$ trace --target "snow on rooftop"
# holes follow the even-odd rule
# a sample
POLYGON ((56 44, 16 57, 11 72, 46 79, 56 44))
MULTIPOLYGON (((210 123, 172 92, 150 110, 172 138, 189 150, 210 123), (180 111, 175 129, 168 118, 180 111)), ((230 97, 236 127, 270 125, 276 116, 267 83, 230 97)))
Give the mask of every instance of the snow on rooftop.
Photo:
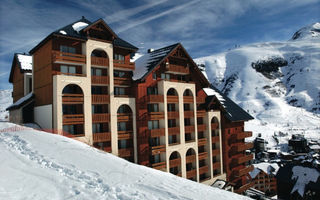
POLYGON ((142 56, 135 60, 135 70, 133 76, 133 80, 135 80, 139 79, 145 74, 148 72, 147 66, 150 58, 150 54, 146 54, 142 56))
POLYGON ((20 63, 22 69, 25 70, 32 70, 32 56, 28 55, 18 54, 18 60, 20 63))
POLYGON ((72 27, 74 30, 78 32, 88 26, 88 24, 83 22, 76 22, 76 23, 72 25, 72 27))
POLYGON ((10 123, 0 123, 0 158, 1 162, 0 171, 0 199, 24 199, 28 197, 35 199, 107 199, 136 200, 149 199, 168 200, 197 199, 201 200, 206 199, 232 199, 236 200, 247 199, 247 197, 191 181, 171 174, 132 163, 108 153, 96 149, 78 141, 58 135, 46 133, 10 123))
POLYGON ((261 172, 259 171, 264 171, 266 173, 270 175, 271 174, 276 175, 276 174, 279 169, 279 168, 278 164, 274 163, 273 163, 261 162, 263 163, 253 164, 254 168, 254 170, 250 172, 249 173, 252 178, 254 178, 261 172))
POLYGON ((24 102, 28 100, 32 97, 33 93, 32 92, 23 97, 18 100, 7 108, 8 109, 18 106, 24 102))
POLYGON ((292 169, 293 174, 291 179, 293 180, 297 180, 291 192, 291 194, 295 192, 296 190, 300 195, 302 198, 304 195, 305 186, 310 182, 316 182, 320 174, 316 169, 307 167, 299 166, 294 166, 292 169))
POLYGON ((58 32, 64 35, 68 34, 63 30, 61 30, 58 32))

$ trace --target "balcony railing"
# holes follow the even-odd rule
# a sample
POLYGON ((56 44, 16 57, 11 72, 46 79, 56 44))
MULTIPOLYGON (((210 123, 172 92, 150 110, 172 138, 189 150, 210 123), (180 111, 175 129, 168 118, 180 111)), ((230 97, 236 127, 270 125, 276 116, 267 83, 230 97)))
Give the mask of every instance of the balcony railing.
POLYGON ((131 78, 123 77, 114 77, 114 85, 129 85, 129 87, 132 83, 132 79, 131 78))
POLYGON ((213 149, 212 152, 212 156, 216 156, 220 154, 220 149, 213 149))
POLYGON ((109 84, 109 77, 107 76, 91 76, 91 83, 94 84, 109 84))
POLYGON ((209 168, 207 165, 206 166, 200 167, 199 170, 199 174, 203 174, 208 172, 209 168))
POLYGON ((193 125, 187 125, 189 126, 185 126, 185 133, 190 133, 195 132, 195 126, 193 125))
POLYGON ((186 156, 186 163, 189 163, 196 162, 196 155, 188 155, 190 156, 186 156))
POLYGON ((219 123, 215 122, 216 123, 211 123, 211 129, 213 130, 218 129, 219 125, 219 123))
POLYGON ((110 102, 110 98, 109 95, 98 95, 94 94, 93 96, 92 94, 92 104, 106 104, 110 102))
POLYGON ((167 103, 178 103, 179 101, 178 96, 168 95, 167 96, 167 103))
POLYGON ((102 133, 93 133, 93 141, 96 142, 106 142, 111 141, 111 133, 109 132, 106 132, 102 133))
POLYGON ((198 139, 198 146, 203 146, 207 144, 207 138, 200 138, 202 139, 198 139))
POLYGON ((102 66, 109 66, 109 59, 107 58, 99 57, 91 56, 91 65, 102 66))
POLYGON ((67 125, 68 124, 83 124, 84 122, 84 115, 82 114, 64 114, 63 117, 63 124, 67 125))
POLYGON ((62 94, 62 103, 65 104, 82 104, 84 100, 83 94, 62 94))
POLYGON ((221 167, 221 163, 219 162, 216 162, 212 163, 212 166, 213 170, 220 169, 221 167))
POLYGON ((231 136, 231 139, 235 140, 233 139, 239 140, 249 137, 253 136, 252 135, 252 132, 246 131, 244 132, 236 133, 231 136))
POLYGON ((152 155, 155 155, 166 151, 166 149, 165 145, 160 145, 158 146, 153 146, 151 147, 152 151, 152 155))
POLYGON ((115 60, 114 58, 113 62, 114 68, 121 69, 131 70, 135 70, 135 63, 131 62, 127 62, 120 60, 115 60))
POLYGON ((197 126, 198 132, 205 131, 206 129, 206 125, 204 124, 198 124, 197 126))
POLYGON ((250 166, 246 166, 248 167, 243 168, 243 166, 239 166, 239 167, 233 170, 234 175, 238 177, 242 176, 249 173, 250 172, 254 170, 254 168, 251 164, 250 166))
POLYGON ((184 118, 193 118, 194 116, 194 111, 190 110, 192 111, 184 111, 184 118))
POLYGON ((237 164, 241 164, 249 161, 253 159, 253 155, 251 154, 249 155, 243 155, 242 157, 242 155, 236 158, 233 159, 236 161, 232 161, 237 164))
POLYGON ((166 162, 158 162, 160 163, 156 163, 152 164, 152 168, 157 169, 159 170, 167 168, 166 167, 166 162))
POLYGON ((158 137, 165 136, 165 129, 163 128, 159 128, 161 129, 152 129, 147 131, 150 133, 150 137, 158 137))
POLYGON ((179 112, 177 111, 169 111, 167 112, 168 116, 168 119, 174 119, 179 118, 179 112))
POLYGON ((220 141, 219 138, 219 136, 213 136, 212 139, 212 143, 216 143, 220 141))
POLYGON ((168 134, 171 135, 176 135, 180 134, 180 127, 170 127, 172 128, 168 128, 168 134))
POLYGON ((149 112, 148 115, 148 120, 157 120, 164 119, 164 112, 149 112))
POLYGON ((118 122, 125 122, 133 120, 132 119, 132 114, 123 113, 119 113, 118 112, 117 117, 118 122))
POLYGON ((133 148, 126 148, 124 149, 119 149, 118 152, 119 157, 128 157, 133 156, 133 148))
POLYGON ((118 140, 125 140, 132 139, 133 137, 133 131, 131 130, 127 130, 129 131, 118 131, 118 140))
POLYGON ((250 182, 246 184, 241 186, 241 187, 233 191, 236 193, 239 193, 240 194, 245 191, 249 189, 249 188, 254 186, 254 182, 250 182))
POLYGON ((181 158, 175 158, 177 159, 173 159, 169 161, 169 164, 170 168, 176 167, 181 165, 181 158))
POLYGON ((52 71, 52 75, 63 75, 70 76, 85 77, 86 75, 87 74, 77 73, 65 73, 60 71, 54 70, 52 71))
POLYGON ((94 123, 109 122, 110 120, 110 114, 106 113, 101 113, 97 114, 92 114, 92 122, 94 123))
POLYGON ((144 101, 147 103, 157 103, 164 102, 164 98, 163 95, 147 95, 146 97, 145 95, 144 101))
POLYGON ((189 67, 179 65, 169 64, 170 65, 166 66, 166 71, 175 72, 181 74, 188 74, 189 72, 189 67))
POLYGON ((192 169, 192 170, 187 171, 187 178, 190 178, 196 176, 196 169, 192 169))
POLYGON ((54 51, 53 49, 52 54, 52 58, 53 62, 66 63, 73 63, 84 64, 86 63, 86 59, 85 55, 80 54, 66 53, 67 52, 54 51))
POLYGON ((202 152, 198 154, 198 158, 199 160, 203 160, 208 158, 208 153, 206 152, 202 152))
POLYGON ((193 103, 193 96, 183 96, 184 103, 193 103))
POLYGON ((236 151, 239 152, 253 148, 254 144, 253 146, 253 143, 243 143, 245 144, 240 144, 236 145, 236 151))
POLYGON ((204 110, 197 110, 197 117, 204 117, 206 113, 206 111, 204 110))

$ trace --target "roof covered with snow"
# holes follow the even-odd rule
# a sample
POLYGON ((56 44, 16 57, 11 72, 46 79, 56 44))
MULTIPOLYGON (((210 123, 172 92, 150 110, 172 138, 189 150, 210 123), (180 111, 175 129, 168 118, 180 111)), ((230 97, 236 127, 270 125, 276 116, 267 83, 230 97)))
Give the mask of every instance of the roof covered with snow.
POLYGON ((7 110, 12 110, 20 108, 33 100, 34 96, 34 95, 32 92, 23 97, 18 100, 7 108, 7 110))
POLYGON ((251 178, 255 178, 260 172, 261 171, 265 172, 265 173, 270 175, 273 174, 271 175, 276 175, 279 169, 279 168, 278 164, 274 163, 273 163, 261 162, 263 163, 253 164, 254 168, 254 170, 250 172, 249 171, 249 176, 250 174, 251 178))
POLYGON ((163 60, 165 58, 177 47, 181 44, 180 43, 176 43, 176 44, 171 45, 149 52, 146 54, 142 56, 135 61, 135 65, 136 69, 135 69, 133 78, 134 80, 141 79, 147 75, 149 71, 152 71, 152 69, 159 65, 163 60))
POLYGON ((224 111, 223 113, 226 117, 228 119, 231 121, 247 121, 253 119, 254 119, 250 114, 245 111, 239 106, 215 87, 211 85, 210 88, 205 88, 203 89, 204 91, 208 96, 206 99, 205 105, 206 109, 210 104, 210 103, 216 99, 218 100, 222 107, 224 111))
POLYGON ((95 20, 97 21, 92 22, 88 20, 84 17, 81 18, 81 19, 74 22, 56 30, 49 35, 30 51, 31 54, 37 49, 41 46, 49 39, 53 36, 56 35, 67 36, 79 39, 87 40, 87 36, 86 35, 82 30, 98 22, 103 22, 112 33, 116 36, 114 40, 113 41, 113 45, 117 47, 120 47, 136 51, 138 48, 128 42, 125 41, 114 34, 114 33, 108 25, 101 19, 95 20))
POLYGON ((9 78, 9 82, 12 83, 13 75, 16 64, 20 70, 20 73, 31 72, 32 72, 32 56, 27 54, 17 53, 15 53, 13 59, 10 74, 9 78))

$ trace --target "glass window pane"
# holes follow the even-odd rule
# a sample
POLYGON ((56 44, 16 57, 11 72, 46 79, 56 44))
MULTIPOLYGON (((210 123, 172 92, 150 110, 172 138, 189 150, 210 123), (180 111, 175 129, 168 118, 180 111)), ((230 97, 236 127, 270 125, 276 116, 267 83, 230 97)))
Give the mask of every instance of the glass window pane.
POLYGON ((68 73, 68 67, 64 65, 61 65, 61 72, 64 73, 68 73))
POLYGON ((75 74, 76 72, 76 67, 74 66, 69 66, 69 73, 71 73, 75 74))
POLYGON ((151 130, 153 129, 152 121, 148 121, 148 129, 151 130))
POLYGON ((96 71, 96 74, 94 75, 98 76, 102 76, 102 71, 103 70, 99 69, 94 70, 96 71))

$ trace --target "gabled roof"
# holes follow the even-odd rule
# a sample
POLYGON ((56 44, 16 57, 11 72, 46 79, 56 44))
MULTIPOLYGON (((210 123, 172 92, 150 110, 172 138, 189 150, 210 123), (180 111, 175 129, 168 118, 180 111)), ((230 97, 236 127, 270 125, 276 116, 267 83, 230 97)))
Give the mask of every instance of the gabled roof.
POLYGON ((32 71, 32 56, 26 54, 16 53, 15 52, 13 59, 10 74, 9 78, 9 82, 12 83, 13 79, 14 70, 16 65, 17 64, 19 68, 21 73, 25 73, 27 72, 31 73, 32 71))
POLYGON ((35 96, 32 92, 23 97, 18 100, 7 108, 5 109, 7 110, 11 110, 18 109, 31 102, 34 100, 34 96, 35 96))
POLYGON ((73 38, 81 40, 86 40, 88 39, 84 31, 82 31, 88 29, 98 23, 103 23, 104 26, 109 30, 111 34, 115 36, 115 39, 113 40, 113 44, 118 47, 129 49, 135 51, 138 49, 138 48, 127 42, 118 37, 109 26, 105 23, 103 19, 99 19, 94 22, 92 22, 88 20, 84 17, 81 18, 81 19, 69 24, 68 25, 58 29, 50 34, 48 36, 32 49, 28 53, 33 54, 37 49, 54 36, 66 37, 73 38))
POLYGON ((236 121, 247 121, 253 119, 254 119, 250 114, 245 111, 239 106, 224 94, 216 88, 215 87, 211 85, 210 88, 205 88, 203 89, 204 91, 207 95, 206 101, 204 106, 205 108, 209 108, 210 104, 214 101, 218 101, 218 102, 223 110, 223 112, 222 112, 228 120, 235 122, 236 121))

